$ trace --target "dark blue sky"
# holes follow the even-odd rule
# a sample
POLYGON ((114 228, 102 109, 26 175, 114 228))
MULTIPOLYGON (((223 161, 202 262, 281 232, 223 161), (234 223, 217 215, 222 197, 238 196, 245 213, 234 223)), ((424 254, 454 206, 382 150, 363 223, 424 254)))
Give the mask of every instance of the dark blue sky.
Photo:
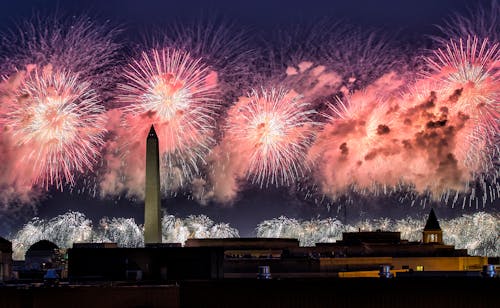
POLYGON ((201 12, 211 11, 218 12, 236 19, 245 24, 267 27, 277 23, 293 23, 299 18, 303 20, 313 20, 320 17, 331 16, 346 18, 357 24, 373 26, 383 26, 407 28, 415 30, 432 30, 432 25, 438 23, 453 11, 463 12, 467 6, 473 6, 479 2, 489 3, 489 0, 347 0, 343 1, 335 0, 289 0, 285 1, 267 0, 240 1, 236 0, 181 0, 177 1, 163 0, 98 0, 76 1, 48 0, 18 0, 14 1, 2 0, 2 8, 0 12, 0 22, 4 24, 12 18, 16 19, 23 16, 29 16, 33 10, 52 10, 57 7, 63 10, 76 13, 84 11, 96 12, 105 18, 110 18, 131 25, 165 22, 172 19, 189 17, 201 12))
MULTIPOLYGON (((241 1, 237 0, 180 0, 176 1, 162 0, 91 0, 85 1, 41 0, 1 0, 0 30, 4 30, 14 22, 31 16, 33 12, 41 11, 47 13, 56 9, 74 14, 85 13, 96 15, 101 19, 109 19, 124 26, 126 30, 125 34, 137 32, 149 27, 178 19, 187 19, 198 16, 202 13, 212 12, 229 17, 246 26, 266 31, 279 24, 293 24, 306 21, 310 22, 325 17, 339 17, 364 27, 383 27, 391 29, 401 29, 408 33, 429 34, 436 30, 435 25, 440 23, 453 12, 465 12, 467 7, 474 6, 479 2, 487 4, 489 0, 343 0, 290 0, 286 1, 266 0, 241 1)), ((170 213, 182 216, 190 214, 206 213, 216 221, 227 221, 240 230, 242 235, 249 235, 259 221, 283 215, 307 218, 336 214, 336 209, 330 213, 324 208, 318 208, 285 191, 251 189, 242 193, 238 202, 231 208, 222 208, 216 205, 202 206, 183 197, 165 200, 164 205, 170 213)), ((95 221, 104 216, 136 217, 137 222, 142 223, 142 204, 132 204, 129 200, 96 200, 84 195, 70 195, 66 193, 56 193, 38 206, 38 214, 43 217, 51 217, 65 212, 69 209, 81 211, 95 221)), ((348 216, 358 217, 360 212, 366 211, 368 207, 376 215, 390 215, 401 216, 409 211, 413 213, 429 211, 379 203, 379 208, 374 208, 372 202, 352 211, 348 216)), ((0 214, 0 235, 5 234, 12 224, 18 224, 22 221, 30 219, 30 215, 16 219, 0 214)))

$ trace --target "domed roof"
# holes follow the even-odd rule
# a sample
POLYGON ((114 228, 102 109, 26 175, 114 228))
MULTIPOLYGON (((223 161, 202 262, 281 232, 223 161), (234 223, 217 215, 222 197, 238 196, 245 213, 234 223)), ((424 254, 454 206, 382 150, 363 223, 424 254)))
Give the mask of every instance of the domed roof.
POLYGON ((33 244, 27 251, 27 253, 37 251, 49 251, 60 248, 57 245, 50 241, 46 240, 42 240, 33 244))

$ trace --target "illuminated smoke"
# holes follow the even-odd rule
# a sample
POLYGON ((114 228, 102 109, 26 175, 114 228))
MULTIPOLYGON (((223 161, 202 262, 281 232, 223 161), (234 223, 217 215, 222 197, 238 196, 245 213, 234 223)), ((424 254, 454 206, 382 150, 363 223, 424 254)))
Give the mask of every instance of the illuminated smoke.
POLYGON ((350 91, 359 90, 364 88, 386 74, 392 71, 398 71, 398 73, 406 73, 406 70, 411 70, 408 54, 411 54, 409 50, 394 46, 394 40, 387 34, 379 30, 365 30, 358 27, 343 25, 339 25, 329 39, 320 46, 324 51, 325 64, 331 69, 341 76, 342 84, 345 89, 350 91))
POLYGON ((238 27, 236 22, 211 14, 188 21, 184 20, 171 23, 154 39, 158 41, 155 45, 159 48, 169 47, 187 52, 194 58, 200 58, 207 65, 218 74, 218 86, 221 92, 221 103, 229 103, 242 94, 253 85, 257 78, 253 64, 257 57, 256 49, 249 45, 253 35, 247 30, 238 27))
POLYGON ((487 39, 479 41, 477 37, 469 37, 465 40, 451 40, 444 49, 439 49, 434 52, 434 56, 426 59, 433 72, 430 78, 436 79, 436 86, 443 95, 450 95, 450 99, 439 107, 448 109, 451 115, 457 114, 467 118, 464 128, 458 138, 461 140, 458 159, 466 162, 473 171, 483 171, 484 164, 489 162, 492 149, 498 141, 499 133, 499 120, 500 75, 498 68, 500 61, 500 51, 498 41, 490 45, 487 39))
POLYGON ((327 116, 327 122, 309 152, 311 157, 316 157, 317 167, 314 177, 324 193, 334 198, 351 191, 377 193, 381 188, 385 190, 403 185, 414 189, 421 194, 430 194, 430 198, 437 200, 452 193, 474 194, 473 184, 479 177, 483 205, 488 197, 492 201, 497 197, 489 192, 488 186, 496 182, 497 170, 493 163, 499 153, 496 147, 498 140, 498 73, 496 67, 499 55, 497 43, 488 48, 486 42, 479 44, 477 39, 471 38, 464 42, 451 42, 447 49, 435 51, 435 56, 427 59, 431 72, 415 84, 413 90, 400 96, 397 92, 406 81, 397 74, 387 74, 364 89, 356 92, 330 106, 331 111, 327 116))

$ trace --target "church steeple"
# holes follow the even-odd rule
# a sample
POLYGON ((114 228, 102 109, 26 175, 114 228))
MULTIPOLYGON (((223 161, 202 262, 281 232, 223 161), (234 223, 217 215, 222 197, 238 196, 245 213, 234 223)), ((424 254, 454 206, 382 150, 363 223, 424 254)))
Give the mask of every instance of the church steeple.
POLYGON ((441 229, 433 208, 431 208, 426 224, 424 228, 424 231, 437 231, 437 230, 441 231, 441 229))
POLYGON ((443 244, 442 235, 442 231, 435 213, 433 209, 431 208, 426 224, 423 231, 423 243, 428 244, 426 243, 439 244, 443 244))

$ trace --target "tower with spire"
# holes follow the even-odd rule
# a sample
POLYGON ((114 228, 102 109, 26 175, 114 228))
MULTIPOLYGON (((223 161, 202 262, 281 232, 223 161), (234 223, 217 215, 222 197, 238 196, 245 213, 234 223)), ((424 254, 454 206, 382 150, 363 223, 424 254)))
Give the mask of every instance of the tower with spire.
POLYGON ((432 244, 443 244, 443 234, 436 216, 434 210, 431 208, 426 224, 423 231, 423 237, 422 242, 425 244, 431 243, 432 244))
POLYGON ((160 185, 159 156, 159 145, 158 138, 153 125, 152 125, 147 137, 146 154, 146 168, 145 191, 145 205, 144 228, 144 244, 150 244, 161 243, 162 239, 161 234, 161 225, 160 210, 161 206, 160 185))

